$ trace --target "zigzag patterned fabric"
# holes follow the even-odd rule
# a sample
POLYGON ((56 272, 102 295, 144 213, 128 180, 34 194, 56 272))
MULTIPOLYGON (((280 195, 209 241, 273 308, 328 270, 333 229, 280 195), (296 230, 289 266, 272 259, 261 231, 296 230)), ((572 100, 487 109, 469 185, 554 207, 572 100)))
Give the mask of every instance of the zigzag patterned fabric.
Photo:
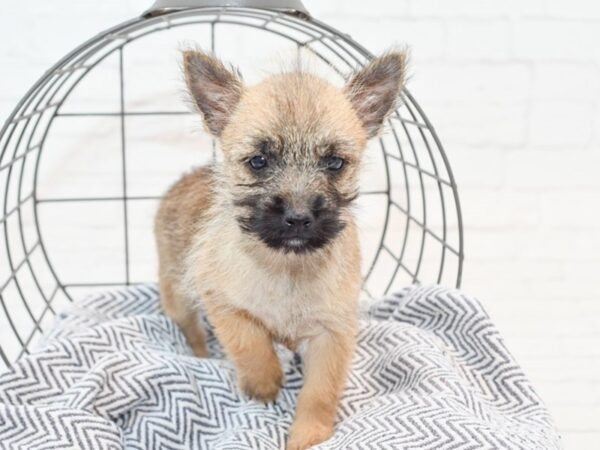
MULTIPOLYGON (((83 450, 134 449, 283 449, 302 380, 301 358, 281 349, 287 369, 285 386, 276 402, 268 405, 246 399, 236 384, 234 369, 211 334, 210 342, 211 358, 195 359, 177 327, 160 312, 156 287, 141 285, 122 290, 101 293, 75 303, 69 312, 58 316, 56 326, 38 350, 17 362, 9 372, 0 375, 0 449, 79 449, 83 450)), ((410 287, 373 305, 361 326, 357 351, 341 405, 335 436, 315 449, 561 449, 561 443, 550 416, 478 302, 460 292, 439 287, 410 287)))

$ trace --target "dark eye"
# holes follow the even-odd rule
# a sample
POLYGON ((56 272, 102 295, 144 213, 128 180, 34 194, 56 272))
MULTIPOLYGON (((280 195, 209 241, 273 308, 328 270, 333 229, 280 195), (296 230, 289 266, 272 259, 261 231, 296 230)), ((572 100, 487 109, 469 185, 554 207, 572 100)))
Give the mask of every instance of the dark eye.
POLYGON ((325 158, 325 163, 327 170, 332 171, 338 171, 342 168, 344 164, 344 160, 340 157, 336 156, 329 156, 325 158))
POLYGON ((252 157, 249 161, 250 166, 255 170, 260 170, 266 167, 267 165, 267 159, 262 155, 259 155, 252 157))

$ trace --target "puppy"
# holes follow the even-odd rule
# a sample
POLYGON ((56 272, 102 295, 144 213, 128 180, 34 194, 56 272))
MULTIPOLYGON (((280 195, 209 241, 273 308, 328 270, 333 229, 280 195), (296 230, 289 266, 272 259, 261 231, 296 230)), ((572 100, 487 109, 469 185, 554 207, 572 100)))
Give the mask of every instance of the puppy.
POLYGON ((376 136, 389 113, 393 111, 404 83, 405 54, 392 52, 381 56, 350 77, 343 90, 311 74, 298 70, 271 76, 255 86, 245 86, 238 74, 210 55, 197 51, 184 51, 183 66, 189 92, 209 132, 219 140, 223 162, 196 169, 179 180, 164 196, 156 216, 155 231, 159 256, 160 291, 163 310, 179 325, 197 357, 206 356, 205 335, 199 323, 197 302, 201 302, 221 344, 235 365, 241 389, 249 396, 268 403, 276 398, 283 381, 282 368, 273 347, 276 341, 295 351, 300 341, 306 341, 304 385, 297 400, 297 410, 286 447, 291 450, 304 449, 328 439, 333 433, 336 411, 354 349, 358 318, 358 300, 361 283, 359 240, 350 205, 357 196, 362 155, 368 140, 376 136))

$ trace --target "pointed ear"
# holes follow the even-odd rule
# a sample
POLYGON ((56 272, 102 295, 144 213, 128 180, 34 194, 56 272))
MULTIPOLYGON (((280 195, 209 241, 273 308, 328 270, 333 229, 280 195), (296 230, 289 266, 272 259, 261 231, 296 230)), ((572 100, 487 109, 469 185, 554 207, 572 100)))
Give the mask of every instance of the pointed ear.
POLYGON ((345 91, 365 129, 369 138, 376 136, 381 129, 384 121, 395 108, 400 94, 404 86, 407 57, 406 53, 391 52, 374 59, 363 68, 352 76, 345 86, 345 91))
POLYGON ((227 124, 232 112, 240 100, 243 90, 243 85, 238 73, 225 67, 221 61, 210 55, 201 51, 185 50, 183 54, 183 68, 189 93, 203 117, 205 125, 214 136, 219 137, 227 124))

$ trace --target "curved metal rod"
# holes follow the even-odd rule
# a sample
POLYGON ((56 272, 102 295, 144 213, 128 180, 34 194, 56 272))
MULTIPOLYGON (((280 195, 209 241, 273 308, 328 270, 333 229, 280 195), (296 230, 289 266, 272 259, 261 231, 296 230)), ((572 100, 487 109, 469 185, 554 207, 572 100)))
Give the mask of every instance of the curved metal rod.
POLYGON ((156 0, 152 7, 145 11, 141 17, 148 18, 188 9, 220 7, 233 7, 259 9, 284 12, 288 14, 294 14, 308 19, 311 15, 300 0, 201 0, 156 0))
POLYGON ((448 178, 451 184, 457 215, 459 238, 458 271, 456 281, 456 288, 461 287, 464 258, 464 233, 463 226, 461 205, 458 191, 458 187, 445 151, 441 142, 431 123, 417 102, 413 100, 411 93, 406 93, 410 98, 417 111, 427 126, 443 160, 445 168, 447 172, 448 178))
MULTIPOLYGON (((57 106, 40 141, 40 149, 37 155, 34 178, 34 199, 35 203, 34 214, 34 221, 44 256, 49 267, 58 284, 67 297, 68 300, 73 301, 69 293, 64 288, 64 283, 61 281, 52 264, 46 248, 45 241, 41 230, 37 208, 39 202, 37 189, 40 161, 44 144, 57 114, 60 109, 73 90, 86 75, 91 70, 103 61, 115 51, 122 47, 126 43, 124 42, 105 54, 91 65, 69 88, 63 95, 63 98, 59 101, 57 106)), ((53 100, 55 96, 66 83, 73 74, 72 72, 63 82, 50 99, 53 100)), ((86 56, 90 56, 95 54, 97 50, 89 51, 79 58, 78 61, 85 60, 86 56)), ((104 47, 109 44, 105 44, 104 47)))
MULTIPOLYGON (((411 201, 406 164, 402 164, 404 179, 404 188, 406 199, 407 216, 404 231, 404 237, 399 257, 396 262, 396 266, 391 279, 385 289, 385 293, 387 293, 391 287, 394 280, 395 280, 398 271, 401 266, 408 240, 410 229, 410 223, 411 201)), ((405 159, 403 150, 395 128, 392 126, 392 132, 397 145, 398 150, 401 160, 405 159)), ((388 197, 388 209, 391 207, 392 203, 391 193, 388 197)), ((386 159, 386 166, 388 156, 387 151, 384 156, 386 159)))
MULTIPOLYGON (((447 225, 445 204, 444 193, 442 184, 439 180, 439 172, 432 152, 428 141, 422 128, 418 127, 418 130, 425 145, 430 159, 433 166, 434 173, 436 176, 436 181, 440 197, 440 202, 442 213, 443 228, 442 235, 442 241, 445 242, 447 237, 447 225)), ((446 247, 442 245, 440 265, 439 268, 437 281, 438 285, 441 282, 446 254, 446 247)), ((418 120, 408 102, 406 106, 412 118, 416 121, 418 120)), ((424 196, 425 198, 425 193, 423 191, 424 196)))
MULTIPOLYGON (((4 195, 4 209, 3 213, 6 218, 8 203, 8 196, 10 188, 10 182, 15 164, 18 160, 17 153, 23 138, 28 128, 31 121, 37 115, 36 121, 28 140, 27 146, 21 159, 21 167, 20 176, 17 189, 17 200, 18 206, 17 211, 19 224, 20 238, 24 254, 24 261, 29 268, 35 283, 40 293, 46 302, 48 308, 48 302, 34 272, 29 259, 34 250, 41 244, 39 236, 36 242, 31 249, 27 249, 23 234, 21 208, 26 202, 21 198, 22 184, 23 179, 22 175, 29 152, 31 139, 44 112, 38 114, 30 114, 23 125, 15 143, 12 158, 7 168, 7 172, 6 189, 4 195)), ((34 330, 42 331, 40 327, 39 322, 34 316, 21 288, 21 284, 17 277, 17 272, 23 267, 20 262, 17 268, 13 262, 12 252, 8 242, 8 221, 4 227, 4 236, 6 244, 6 254, 13 276, 12 278, 25 309, 34 324, 34 330)), ((26 99, 28 101, 20 103, 25 111, 33 104, 40 92, 43 92, 33 107, 33 111, 37 111, 41 103, 51 90, 55 83, 50 83, 41 86, 34 95, 26 99)), ((4 155, 7 150, 17 126, 14 124, 5 143, 2 153, 4 155)), ((9 315, 7 318, 18 340, 22 343, 18 334, 15 329, 9 315)), ((41 145, 37 147, 37 153, 41 152, 41 145)))
MULTIPOLYGON (((62 83, 58 83, 66 72, 62 72, 53 80, 40 87, 34 96, 30 97, 29 101, 24 106, 25 110, 39 97, 33 108, 34 111, 40 110, 43 101, 47 98, 46 105, 41 110, 45 112, 37 114, 29 115, 23 127, 15 145, 12 162, 16 160, 15 155, 26 132, 29 131, 29 135, 27 139, 26 148, 20 170, 18 188, 18 197, 20 205, 17 211, 20 230, 20 238, 23 251, 27 254, 39 245, 43 247, 39 230, 36 226, 37 236, 36 243, 32 249, 28 251, 23 232, 23 224, 21 210, 25 203, 22 197, 22 185, 25 166, 30 155, 29 148, 37 148, 38 156, 41 152, 42 144, 31 147, 33 138, 37 129, 46 110, 50 109, 48 105, 52 105, 52 101, 70 75, 66 76, 62 83), (52 95, 48 96, 56 84, 57 86, 52 95), (32 119, 35 124, 29 130, 32 119)), ((22 300, 26 309, 30 314, 35 325, 30 337, 25 344, 26 348, 36 329, 41 332, 42 331, 39 325, 40 320, 48 310, 54 312, 51 305, 51 298, 47 298, 41 286, 28 256, 25 260, 35 284, 45 303, 44 309, 39 318, 34 318, 19 286, 18 280, 15 275, 14 281, 17 285, 22 300)), ((35 181, 32 193, 30 194, 33 199, 33 214, 36 215, 35 200, 35 181)), ((48 124, 47 130, 54 116, 54 115, 53 115, 48 124)), ((13 168, 11 165, 9 173, 9 178, 13 168)), ((53 271, 50 263, 49 270, 53 271)), ((10 134, 17 128, 15 126, 10 134)), ((9 137, 7 144, 11 141, 9 137)))
MULTIPOLYGON (((418 170, 419 184, 420 184, 422 215, 422 232, 421 241, 418 259, 414 274, 413 275, 413 282, 419 282, 418 277, 424 252, 425 243, 427 228, 427 211, 425 190, 425 186, 422 172, 418 170)), ((416 165, 420 167, 420 161, 411 135, 407 128, 406 123, 401 122, 401 126, 403 129, 408 140, 413 156, 414 156, 416 165)), ((408 215, 409 221, 413 216, 408 215)))

